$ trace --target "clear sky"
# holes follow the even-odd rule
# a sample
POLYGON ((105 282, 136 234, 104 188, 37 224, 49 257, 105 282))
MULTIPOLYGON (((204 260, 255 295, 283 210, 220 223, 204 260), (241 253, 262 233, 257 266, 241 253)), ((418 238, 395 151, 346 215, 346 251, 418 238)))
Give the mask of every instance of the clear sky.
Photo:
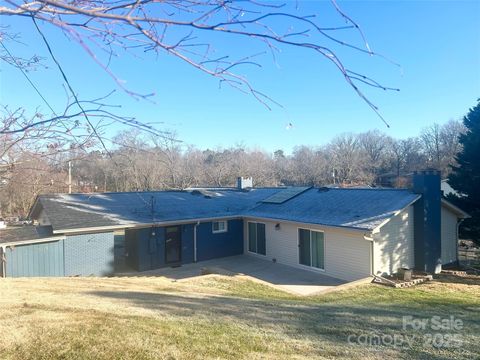
MULTIPOLYGON (((345 132, 361 132, 377 129, 397 138, 417 135, 421 129, 435 122, 441 123, 463 116, 480 96, 480 1, 339 1, 339 6, 361 26, 372 49, 400 63, 401 69, 386 61, 345 49, 338 50, 347 67, 370 76, 386 85, 400 88, 401 92, 387 92, 378 89, 364 88, 367 95, 380 109, 383 116, 392 126, 388 129, 368 106, 354 93, 331 63, 309 51, 282 48, 275 65, 269 54, 260 59, 263 68, 244 68, 239 72, 246 74, 255 88, 267 94, 283 105, 269 111, 252 97, 226 87, 219 89, 218 81, 167 55, 140 54, 141 59, 125 54, 112 62, 112 69, 118 77, 124 80, 129 89, 144 93, 155 92, 154 103, 135 100, 118 90, 111 103, 122 104, 122 114, 135 116, 139 121, 163 123, 157 126, 176 131, 180 139, 199 148, 228 147, 240 143, 252 147, 260 147, 269 151, 283 149, 290 152, 295 145, 322 145, 338 134, 345 132), (286 130, 287 123, 293 123, 293 129, 286 130)), ((79 47, 51 29, 44 28, 75 89, 82 98, 93 98, 104 95, 115 88, 115 83, 79 47)), ((23 106, 30 110, 47 108, 17 70, 2 63, 0 101, 13 107, 23 106)), ((48 54, 29 19, 1 19, 3 23, 22 34, 22 41, 29 45, 7 44, 14 53, 27 55, 34 52, 48 59, 48 54)), ((50 103, 59 108, 65 103, 61 76, 50 63, 49 68, 29 73, 50 103)), ((220 37, 212 39, 221 53, 250 55, 261 48, 259 43, 232 38, 220 37)), ((329 2, 321 1, 298 2, 302 14, 317 14, 319 24, 337 24, 329 2)), ((115 124, 110 130, 112 134, 120 129, 115 124)))

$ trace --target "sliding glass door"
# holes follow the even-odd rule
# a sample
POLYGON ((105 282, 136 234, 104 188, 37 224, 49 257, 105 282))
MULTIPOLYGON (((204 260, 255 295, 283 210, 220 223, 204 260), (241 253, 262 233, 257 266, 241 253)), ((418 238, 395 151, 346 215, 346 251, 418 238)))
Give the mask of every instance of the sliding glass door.
POLYGON ((299 253, 299 263, 303 265, 309 266, 321 269, 324 269, 324 249, 325 251, 324 233, 319 231, 314 231, 306 229, 299 229, 298 239, 299 253))
POLYGON ((266 255, 266 241, 265 228, 265 224, 261 223, 248 222, 248 250, 251 252, 263 255, 266 255))

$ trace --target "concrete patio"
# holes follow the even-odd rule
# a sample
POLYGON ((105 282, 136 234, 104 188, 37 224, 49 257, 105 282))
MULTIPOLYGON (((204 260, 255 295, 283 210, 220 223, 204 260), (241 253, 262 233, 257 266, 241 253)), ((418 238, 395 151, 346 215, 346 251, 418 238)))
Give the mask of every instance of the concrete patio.
POLYGON ((181 280, 199 276, 206 272, 217 273, 215 272, 223 273, 222 270, 227 274, 232 275, 244 275, 249 277, 255 281, 259 281, 284 291, 299 295, 310 295, 323 292, 348 283, 347 281, 342 280, 327 276, 317 272, 295 268, 285 265, 258 259, 252 256, 244 255, 235 256, 199 262, 200 263, 189 264, 174 268, 163 268, 155 270, 116 275, 145 276, 164 276, 171 279, 177 280, 181 280))

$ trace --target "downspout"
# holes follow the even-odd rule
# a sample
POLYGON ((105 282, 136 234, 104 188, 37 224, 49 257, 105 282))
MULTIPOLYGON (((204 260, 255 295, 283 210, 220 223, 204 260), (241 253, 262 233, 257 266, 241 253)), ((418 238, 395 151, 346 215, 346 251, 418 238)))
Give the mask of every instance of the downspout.
POLYGON ((1 251, 0 255, 0 259, 2 270, 1 274, 4 279, 6 276, 6 255, 5 257, 6 251, 6 247, 5 245, 1 245, 0 247, 1 251))
POLYGON ((460 265, 459 254, 459 227, 461 224, 465 219, 463 217, 461 220, 460 218, 458 222, 457 220, 456 233, 456 261, 458 267, 460 265))
POLYGON ((364 234, 364 236, 363 236, 365 240, 370 241, 371 245, 370 251, 371 255, 370 266, 371 270, 371 275, 374 276, 375 276, 374 261, 375 257, 374 256, 374 240, 371 233, 369 234, 364 234))
POLYGON ((200 223, 198 220, 197 222, 194 226, 194 237, 193 241, 194 245, 194 263, 198 262, 197 261, 197 226, 201 224, 200 223))

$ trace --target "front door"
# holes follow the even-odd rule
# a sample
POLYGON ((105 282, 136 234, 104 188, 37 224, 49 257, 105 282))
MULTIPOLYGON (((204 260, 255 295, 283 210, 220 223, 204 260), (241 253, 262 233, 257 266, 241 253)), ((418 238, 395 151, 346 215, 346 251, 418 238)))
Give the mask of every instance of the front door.
POLYGON ((178 263, 181 261, 181 226, 173 226, 171 227, 166 227, 165 242, 165 259, 167 264, 178 263))

